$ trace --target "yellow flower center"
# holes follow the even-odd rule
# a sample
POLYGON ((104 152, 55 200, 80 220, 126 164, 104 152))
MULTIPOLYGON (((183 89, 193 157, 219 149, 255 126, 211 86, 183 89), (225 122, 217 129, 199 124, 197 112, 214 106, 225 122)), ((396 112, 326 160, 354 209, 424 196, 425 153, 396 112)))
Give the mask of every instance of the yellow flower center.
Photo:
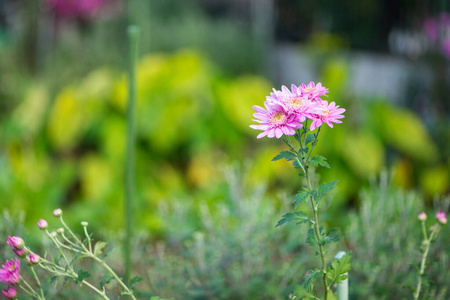
POLYGON ((314 88, 307 88, 303 89, 304 91, 308 92, 312 90, 314 88))
POLYGON ((15 265, 10 265, 12 266, 9 266, 8 270, 12 271, 15 270, 15 265))
POLYGON ((277 124, 281 124, 285 123, 286 119, 286 115, 282 112, 278 112, 272 115, 272 119, 273 123, 277 124))

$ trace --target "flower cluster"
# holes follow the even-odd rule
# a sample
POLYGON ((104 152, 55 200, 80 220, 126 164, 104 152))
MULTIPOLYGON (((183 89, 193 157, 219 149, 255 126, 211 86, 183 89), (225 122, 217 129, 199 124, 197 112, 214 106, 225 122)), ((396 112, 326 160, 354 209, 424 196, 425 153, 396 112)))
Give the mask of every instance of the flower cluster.
POLYGON ((442 225, 443 225, 447 224, 447 220, 445 212, 439 211, 436 214, 436 218, 438 222, 442 225))
POLYGON ((309 129, 312 131, 325 123, 332 128, 334 123, 343 123, 338 119, 345 118, 342 114, 346 110, 336 105, 334 101, 330 103, 320 98, 328 94, 328 89, 322 86, 320 82, 317 85, 312 81, 308 85, 302 84, 297 87, 293 83, 290 89, 283 85, 281 91, 274 89, 270 96, 267 96, 264 104, 265 109, 259 106, 253 106, 256 113, 252 115, 256 118, 254 121, 260 123, 256 125, 250 125, 251 128, 264 131, 257 136, 258 139, 266 136, 270 138, 274 137, 279 138, 283 135, 295 135, 295 129, 299 129, 303 127, 302 123, 308 120, 312 121, 309 129))
POLYGON ((0 282, 3 282, 9 285, 7 288, 2 290, 2 291, 6 298, 11 299, 15 299, 17 295, 17 292, 14 286, 19 283, 20 277, 19 273, 20 269, 20 259, 11 259, 13 260, 6 261, 6 263, 2 265, 2 269, 0 269, 0 282))

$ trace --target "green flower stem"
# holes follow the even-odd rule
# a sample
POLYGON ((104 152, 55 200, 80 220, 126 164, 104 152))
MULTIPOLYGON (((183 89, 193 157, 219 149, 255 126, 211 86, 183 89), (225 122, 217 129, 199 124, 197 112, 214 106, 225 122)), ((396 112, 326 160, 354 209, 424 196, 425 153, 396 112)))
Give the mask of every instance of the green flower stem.
POLYGON ((62 249, 61 244, 57 239, 57 238, 53 236, 46 230, 46 231, 48 235, 52 240, 58 249, 62 257, 63 257, 67 264, 67 268, 71 269, 72 271, 72 268, 69 261, 66 256, 63 250, 62 249))
POLYGON ((313 151, 316 145, 318 140, 318 136, 320 132, 321 127, 319 127, 317 133, 315 134, 315 138, 313 142, 312 141, 311 151, 310 151, 308 156, 306 160, 308 162, 313 151))
POLYGON ((415 293, 414 294, 414 300, 415 300, 419 299, 420 291, 421 291, 422 279, 424 275, 425 271, 427 257, 430 247, 431 242, 436 236, 439 230, 440 224, 436 224, 436 226, 432 231, 429 238, 428 239, 425 226, 425 222, 423 219, 422 224, 422 229, 424 237, 423 244, 424 246, 425 244, 425 249, 423 253, 418 277, 418 281, 415 293))
POLYGON ((86 235, 89 248, 89 252, 93 253, 92 252, 91 239, 87 231, 87 226, 83 226, 85 234, 86 235))
POLYGON ((37 283, 41 293, 42 299, 45 299, 44 294, 41 283, 35 271, 33 266, 31 266, 31 269, 37 283))
MULTIPOLYGON (((314 227, 317 240, 319 244, 319 250, 321 258, 322 263, 324 292, 325 294, 324 299, 327 300, 328 296, 327 272, 325 257, 325 254, 323 249, 323 245, 321 245, 321 238, 319 229, 318 216, 318 207, 314 205, 314 201, 312 196, 311 195, 310 200, 311 206, 313 211, 314 219, 314 227)), ((306 170, 305 174, 310 190, 312 190, 312 186, 311 184, 308 169, 307 167, 306 170)))
POLYGON ((24 283, 26 285, 24 286, 23 286, 19 284, 19 287, 27 293, 39 299, 41 298, 28 283, 21 275, 20 278, 20 282, 24 283))
POLYGON ((70 229, 65 223, 62 218, 62 216, 61 215, 60 220, 64 227, 68 230, 71 235, 75 240, 82 248, 85 251, 81 252, 81 253, 95 260, 105 267, 118 282, 124 289, 126 293, 126 294, 130 295, 132 299, 136 300, 132 292, 124 283, 118 276, 104 261, 99 258, 86 247, 70 229))
POLYGON ((117 281, 123 288, 126 292, 132 299, 136 300, 135 295, 134 297, 133 293, 124 283, 112 269, 102 260, 96 256, 91 254, 92 253, 88 253, 87 255, 95 260, 105 267, 110 273, 117 281))

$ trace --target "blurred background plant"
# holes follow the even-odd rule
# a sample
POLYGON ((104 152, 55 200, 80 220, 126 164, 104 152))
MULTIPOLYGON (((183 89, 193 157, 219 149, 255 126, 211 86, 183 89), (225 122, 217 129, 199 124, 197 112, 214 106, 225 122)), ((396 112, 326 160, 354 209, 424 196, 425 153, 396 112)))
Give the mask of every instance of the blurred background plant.
MULTIPOLYGON (((141 27, 140 58, 138 62, 137 184, 136 223, 142 232, 141 251, 167 260, 150 259, 157 269, 149 271, 149 278, 156 277, 153 287, 165 296, 177 295, 186 287, 201 300, 217 295, 260 297, 261 282, 284 282, 279 286, 268 284, 266 295, 286 295, 291 283, 280 270, 287 270, 282 258, 305 250, 298 243, 303 240, 272 231, 281 203, 276 193, 294 194, 299 185, 294 172, 286 162, 267 163, 283 146, 275 140, 267 140, 256 147, 255 133, 250 129, 252 105, 261 105, 273 87, 279 89, 282 84, 320 81, 330 90, 329 98, 347 109, 346 122, 330 131, 324 128, 317 152, 327 157, 332 168, 319 171, 324 181, 339 179, 339 188, 327 216, 327 221, 348 230, 349 237, 361 248, 367 241, 355 231, 354 219, 348 217, 348 211, 355 211, 355 218, 362 218, 360 211, 377 196, 362 196, 361 187, 370 188, 370 180, 387 168, 392 176, 392 190, 411 190, 424 206, 448 209, 440 199, 449 193, 450 162, 449 99, 449 60, 439 43, 429 42, 437 34, 437 41, 445 42, 448 37, 448 5, 444 0, 427 3, 360 1, 347 0, 339 5, 324 1, 297 2, 281 0, 216 1, 212 0, 185 1, 163 0, 121 2, 113 0, 79 1, 60 0, 34 1, 0 1, 0 206, 15 215, 23 211, 22 219, 28 229, 23 233, 31 243, 39 241, 34 228, 39 218, 47 218, 55 207, 61 207, 70 212, 69 223, 76 224, 87 219, 95 231, 116 240, 122 235, 123 219, 122 207, 127 83, 124 74, 127 18, 132 18, 141 27), (265 184, 259 216, 248 215, 249 223, 238 218, 244 212, 233 206, 227 181, 222 171, 237 161, 246 169, 240 180, 252 191, 265 184), (246 249, 235 258, 238 267, 244 256, 262 260, 250 263, 243 275, 229 266, 228 249, 246 249), (190 275, 188 283, 151 273, 163 267, 178 269, 179 274, 190 275), (200 247, 207 263, 197 269, 188 267, 199 260, 200 247), (249 279, 245 286, 228 289, 242 275, 249 279), (270 240, 275 241, 258 255, 248 255, 270 240), (223 221, 231 224, 213 229, 207 227, 223 221), (250 235, 255 238, 254 245, 245 244, 250 235), (260 262, 265 268, 255 267, 260 262), (235 228, 248 228, 241 232, 235 228)), ((395 263, 380 246, 359 270, 368 276, 361 284, 378 286, 392 282, 370 277, 378 262, 380 270, 395 263)), ((19 227, 10 227, 7 234, 20 235, 19 227)), ((292 270, 298 270, 304 262, 300 258, 292 270)), ((418 211, 410 210, 412 225, 418 211)), ((404 199, 395 195, 393 202, 404 199)), ((355 261, 362 257, 354 252, 355 261)))

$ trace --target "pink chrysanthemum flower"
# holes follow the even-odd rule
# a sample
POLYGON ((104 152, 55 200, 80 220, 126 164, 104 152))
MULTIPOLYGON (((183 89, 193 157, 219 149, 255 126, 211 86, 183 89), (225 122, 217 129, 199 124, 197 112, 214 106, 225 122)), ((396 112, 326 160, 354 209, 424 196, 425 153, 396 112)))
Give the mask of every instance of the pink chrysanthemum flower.
POLYGON ((277 95, 278 100, 275 102, 282 105, 285 109, 288 114, 292 113, 297 115, 299 119, 299 122, 304 122, 308 118, 312 118, 312 114, 316 114, 321 112, 316 110, 317 102, 309 99, 307 95, 302 95, 301 89, 292 84, 290 91, 286 86, 282 86, 282 93, 277 95))
POLYGON ((29 254, 29 256, 27 256, 26 260, 27 264, 31 265, 38 264, 40 261, 40 256, 34 253, 30 253, 32 254, 29 254))
POLYGON ((303 84, 297 88, 301 90, 301 94, 308 97, 311 101, 312 100, 322 101, 321 96, 328 96, 326 95, 328 92, 328 88, 323 87, 321 83, 319 82, 316 86, 315 83, 311 81, 308 85, 306 85, 302 83, 303 84))
POLYGON ((20 277, 19 273, 20 269, 20 260, 16 259, 12 259, 14 260, 5 261, 7 262, 2 266, 3 268, 4 269, 0 269, 0 282, 3 282, 7 284, 11 284, 13 285, 19 282, 20 277))
POLYGON ((42 219, 41 218, 38 222, 38 227, 42 230, 44 230, 48 228, 48 224, 46 220, 42 219))
POLYGON ((12 247, 19 249, 23 248, 24 244, 24 242, 22 238, 15 236, 11 237, 10 235, 6 243, 12 247))
POLYGON ((17 293, 16 289, 12 286, 8 286, 7 288, 2 290, 2 291, 6 298, 11 299, 16 299, 17 297, 17 293))
POLYGON ((447 220, 445 212, 439 211, 436 214, 436 218, 440 224, 441 223, 443 225, 447 224, 447 220))
POLYGON ((317 108, 322 110, 323 111, 319 114, 314 115, 314 117, 313 121, 310 126, 310 130, 312 131, 316 128, 320 126, 325 122, 329 127, 333 128, 333 124, 331 123, 341 123, 343 122, 338 119, 344 118, 343 112, 345 112, 345 109, 341 108, 338 107, 340 106, 335 105, 335 102, 331 102, 328 106, 328 101, 323 101, 319 107, 317 108))
POLYGON ((283 134, 288 135, 295 135, 295 129, 299 129, 303 126, 299 122, 299 118, 294 114, 289 114, 281 104, 275 103, 270 103, 266 101, 265 104, 266 109, 255 105, 253 107, 256 113, 252 115, 256 118, 255 122, 262 123, 258 125, 250 125, 251 128, 264 131, 257 136, 258 139, 263 137, 267 135, 270 138, 277 137, 275 138, 280 138, 283 134))

